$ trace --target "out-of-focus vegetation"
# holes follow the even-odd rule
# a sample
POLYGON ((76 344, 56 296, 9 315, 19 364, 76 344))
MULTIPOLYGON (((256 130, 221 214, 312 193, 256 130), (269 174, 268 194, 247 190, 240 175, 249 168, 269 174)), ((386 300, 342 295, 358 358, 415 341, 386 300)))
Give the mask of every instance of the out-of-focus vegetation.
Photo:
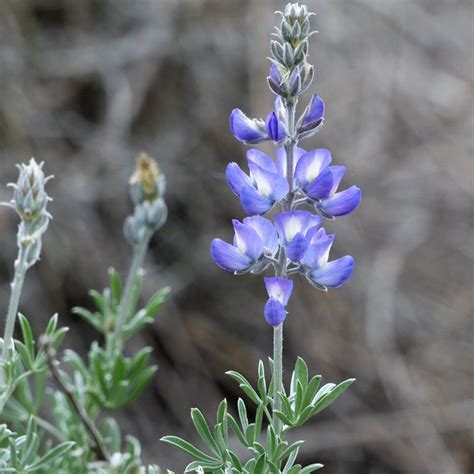
MULTIPOLYGON (((240 393, 223 372, 231 368, 253 378, 258 360, 271 352, 271 334, 260 311, 266 294, 259 278, 237 280, 214 267, 207 253, 214 235, 228 237, 230 218, 240 215, 239 205, 226 188, 224 172, 227 161, 242 161, 244 148, 234 143, 226 118, 233 107, 240 107, 252 115, 264 115, 272 104, 265 81, 272 14, 284 3, 269 1, 127 0, 34 0, 0 2, 0 183, 15 179, 14 164, 34 156, 59 177, 50 185, 51 211, 55 217, 45 238, 42 261, 30 272, 21 309, 29 317, 37 334, 55 311, 71 329, 67 344, 84 353, 95 335, 85 323, 69 313, 72 306, 88 306, 87 289, 105 287, 109 264, 125 272, 128 266, 128 245, 122 237, 121 223, 130 210, 126 187, 135 154, 143 149, 156 157, 168 178, 169 221, 153 241, 147 264, 146 297, 165 284, 173 286, 173 295, 154 327, 131 343, 140 348, 144 343, 155 346, 153 357, 160 367, 152 387, 136 404, 122 412, 120 423, 143 442, 145 460, 178 469, 184 461, 157 439, 170 431, 190 438, 189 407, 215 410, 222 395, 233 401, 240 393)), ((305 429, 304 462, 324 461, 327 473, 461 473, 473 471, 473 381, 472 317, 473 249, 469 234, 473 189, 472 4, 467 0, 310 0, 319 34, 313 38, 312 58, 316 64, 317 90, 327 103, 326 126, 305 145, 330 148, 337 163, 350 165, 350 180, 363 188, 363 202, 357 214, 339 222, 334 257, 350 253, 357 259, 356 274, 344 289, 324 295, 301 286, 290 308, 285 340, 287 368, 302 354, 312 371, 336 380, 354 374, 359 381, 319 421, 305 429)), ((0 211, 0 306, 7 305, 15 247, 15 218, 7 211, 0 211)), ((2 186, 0 201, 8 199, 2 186)))

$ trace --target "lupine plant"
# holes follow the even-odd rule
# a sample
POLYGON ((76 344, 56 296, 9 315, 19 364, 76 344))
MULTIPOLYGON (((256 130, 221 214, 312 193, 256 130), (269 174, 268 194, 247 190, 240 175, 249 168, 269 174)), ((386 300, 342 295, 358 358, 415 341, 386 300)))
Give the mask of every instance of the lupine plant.
POLYGON ((146 347, 134 354, 125 354, 125 343, 153 320, 170 289, 164 288, 155 293, 143 308, 138 307, 143 275, 142 267, 151 236, 166 222, 167 208, 163 199, 165 180, 153 159, 143 153, 137 160, 137 168, 130 180, 130 193, 134 206, 133 214, 125 220, 124 233, 133 248, 132 262, 124 288, 117 271, 109 269, 109 287, 101 292, 90 291, 96 309, 74 308, 74 312, 97 330, 103 343, 93 342, 85 359, 70 349, 60 349, 68 328, 58 326, 58 315, 52 316, 43 334, 36 338, 27 317, 17 313, 26 272, 40 259, 42 237, 51 219, 46 207, 50 199, 44 187, 51 177, 45 177, 42 165, 33 160, 19 167, 19 178, 13 187, 13 200, 5 205, 15 210, 20 219, 17 237, 18 250, 4 334, 1 344, 0 385, 0 472, 78 474, 86 473, 123 474, 157 474, 161 472, 158 466, 143 466, 140 457, 140 443, 131 436, 122 437, 118 424, 109 414, 137 398, 157 371, 157 367, 148 363, 151 349, 146 347), (21 329, 21 339, 13 339, 16 319, 21 329))
POLYGON ((289 388, 283 387, 283 328, 287 315, 287 306, 293 291, 293 277, 301 276, 315 288, 324 291, 342 286, 353 274, 354 260, 348 255, 329 262, 329 254, 335 235, 327 233, 321 225, 323 219, 330 220, 350 213, 360 204, 361 192, 357 185, 338 191, 345 167, 332 165, 330 151, 322 148, 307 151, 299 146, 300 141, 313 135, 320 130, 324 120, 325 104, 315 92, 299 116, 297 108, 300 97, 312 84, 315 68, 308 62, 309 40, 314 33, 311 29, 309 13, 305 5, 288 4, 283 12, 276 12, 282 17, 271 44, 271 65, 267 79, 269 87, 275 96, 274 108, 264 120, 250 118, 239 109, 234 109, 230 116, 230 128, 236 139, 249 146, 271 141, 277 146, 274 159, 256 148, 247 150, 248 174, 236 162, 227 165, 226 176, 229 187, 238 198, 247 217, 232 222, 234 233, 232 244, 216 238, 211 243, 211 256, 218 266, 237 275, 270 273, 263 280, 269 298, 263 308, 264 319, 273 327, 273 358, 269 359, 270 376, 267 380, 263 361, 259 362, 256 388, 245 377, 234 371, 228 372, 255 407, 256 418, 250 422, 246 404, 241 397, 237 404, 237 416, 229 412, 225 399, 218 407, 216 424, 212 429, 200 410, 194 408, 191 414, 194 425, 207 450, 203 450, 176 436, 167 436, 162 439, 195 458, 186 468, 186 472, 193 471, 223 473, 260 473, 307 474, 322 468, 320 463, 304 467, 297 463, 298 450, 303 441, 288 442, 288 433, 306 422, 331 404, 355 379, 348 379, 338 384, 328 383, 321 386, 321 375, 310 376, 305 361, 298 357, 293 371, 289 388), (238 441, 244 449, 235 450, 238 441))

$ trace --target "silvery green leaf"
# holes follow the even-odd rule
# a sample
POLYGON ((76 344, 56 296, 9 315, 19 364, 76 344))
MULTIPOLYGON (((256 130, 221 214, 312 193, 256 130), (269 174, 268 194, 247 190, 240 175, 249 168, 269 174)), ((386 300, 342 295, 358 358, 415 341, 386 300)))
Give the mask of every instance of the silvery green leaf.
POLYGON ((239 398, 237 403, 240 422, 242 427, 245 433, 249 423, 248 420, 247 410, 244 402, 242 398, 239 398))
POLYGON ((343 393, 356 379, 352 378, 342 382, 333 388, 324 395, 316 398, 317 400, 314 409, 314 414, 318 413, 326 408, 335 401, 337 397, 343 393))
MULTIPOLYGON (((228 414, 227 416, 227 420, 230 427, 239 440, 242 444, 244 446, 248 447, 249 445, 247 440, 244 435, 244 434, 238 425, 236 420, 235 419, 232 415, 228 414)), ((248 425, 247 424, 243 431, 245 431, 248 425)))
POLYGON ((298 357, 295 366, 295 370, 296 380, 300 382, 302 385, 304 389, 305 389, 308 383, 308 368, 305 361, 300 357, 298 357))
POLYGON ((196 430, 201 438, 206 444, 217 456, 221 455, 219 448, 211 433, 208 425, 201 411, 194 407, 191 411, 191 417, 196 430))
POLYGON ((31 472, 41 468, 45 468, 51 463, 65 454, 72 449, 75 444, 76 443, 68 441, 70 442, 65 442, 58 445, 51 450, 36 462, 28 466, 27 465, 27 470, 31 472))
POLYGON ((178 448, 186 453, 203 462, 218 462, 218 460, 206 454, 194 446, 190 443, 179 437, 175 436, 165 436, 160 439, 164 442, 172 445, 178 448))
POLYGON ((315 463, 317 464, 312 464, 308 466, 301 469, 300 474, 309 474, 324 467, 324 465, 319 463, 315 463))
POLYGON ((239 384, 242 389, 252 401, 258 405, 262 404, 262 401, 247 379, 239 373, 235 371, 227 371, 226 374, 235 379, 239 384))
POLYGON ((120 276, 114 268, 110 267, 108 270, 109 282, 111 294, 111 301, 112 305, 118 305, 120 302, 122 294, 122 284, 120 276))

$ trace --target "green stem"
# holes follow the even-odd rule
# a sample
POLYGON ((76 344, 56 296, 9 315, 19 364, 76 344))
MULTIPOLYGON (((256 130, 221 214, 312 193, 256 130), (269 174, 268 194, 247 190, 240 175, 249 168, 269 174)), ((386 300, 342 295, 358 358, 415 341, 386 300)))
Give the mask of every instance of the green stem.
MULTIPOLYGON (((281 410, 281 400, 279 395, 283 390, 283 367, 282 363, 283 355, 283 323, 274 328, 273 337, 273 350, 274 372, 274 379, 273 410, 281 410)), ((281 420, 276 416, 274 414, 273 421, 273 426, 276 436, 281 437, 282 424, 281 420)))
MULTIPOLYGON (((5 326, 3 339, 2 360, 4 364, 8 361, 10 350, 12 346, 13 336, 16 318, 18 311, 19 303, 22 289, 28 267, 26 261, 28 250, 28 246, 21 244, 20 245, 18 256, 15 262, 15 273, 14 278, 11 284, 11 293, 5 326)), ((0 386, 5 385, 6 376, 3 370, 0 370, 0 386)))
POLYGON ((120 303, 119 312, 115 326, 113 336, 111 341, 112 347, 121 344, 121 332, 127 318, 133 310, 131 307, 131 296, 133 287, 138 273, 143 265, 144 258, 152 235, 152 231, 148 231, 141 242, 134 246, 132 261, 125 287, 120 303))

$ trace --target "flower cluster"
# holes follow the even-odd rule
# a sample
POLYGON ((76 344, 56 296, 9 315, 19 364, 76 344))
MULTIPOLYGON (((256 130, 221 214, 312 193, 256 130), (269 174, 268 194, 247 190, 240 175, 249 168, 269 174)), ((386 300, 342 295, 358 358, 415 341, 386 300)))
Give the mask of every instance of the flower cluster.
POLYGON ((265 141, 273 141, 277 146, 274 158, 253 147, 247 151, 247 173, 235 162, 227 166, 226 179, 233 193, 239 198, 242 208, 249 217, 233 221, 234 237, 232 245, 216 238, 211 244, 211 256, 219 267, 237 274, 262 272, 273 266, 275 276, 264 278, 269 298, 265 306, 264 313, 267 322, 276 328, 286 319, 286 307, 294 285, 289 276, 300 274, 313 286, 322 290, 339 287, 350 278, 354 268, 354 259, 349 255, 329 262, 329 253, 336 235, 327 233, 321 226, 323 219, 332 219, 349 214, 357 208, 361 198, 361 191, 356 185, 339 191, 346 167, 331 165, 331 153, 326 149, 306 150, 298 146, 299 141, 312 135, 320 129, 324 121, 325 105, 319 94, 314 93, 301 115, 296 117, 298 98, 313 82, 314 68, 308 62, 308 39, 313 33, 310 26, 310 14, 305 6, 289 3, 283 12, 279 12, 282 18, 275 40, 271 42, 271 66, 267 80, 271 91, 276 95, 274 107, 265 120, 250 118, 239 109, 234 109, 230 116, 230 128, 236 139, 251 146, 265 141), (278 208, 273 220, 262 216, 278 208), (297 209, 303 206, 310 210, 297 209))

